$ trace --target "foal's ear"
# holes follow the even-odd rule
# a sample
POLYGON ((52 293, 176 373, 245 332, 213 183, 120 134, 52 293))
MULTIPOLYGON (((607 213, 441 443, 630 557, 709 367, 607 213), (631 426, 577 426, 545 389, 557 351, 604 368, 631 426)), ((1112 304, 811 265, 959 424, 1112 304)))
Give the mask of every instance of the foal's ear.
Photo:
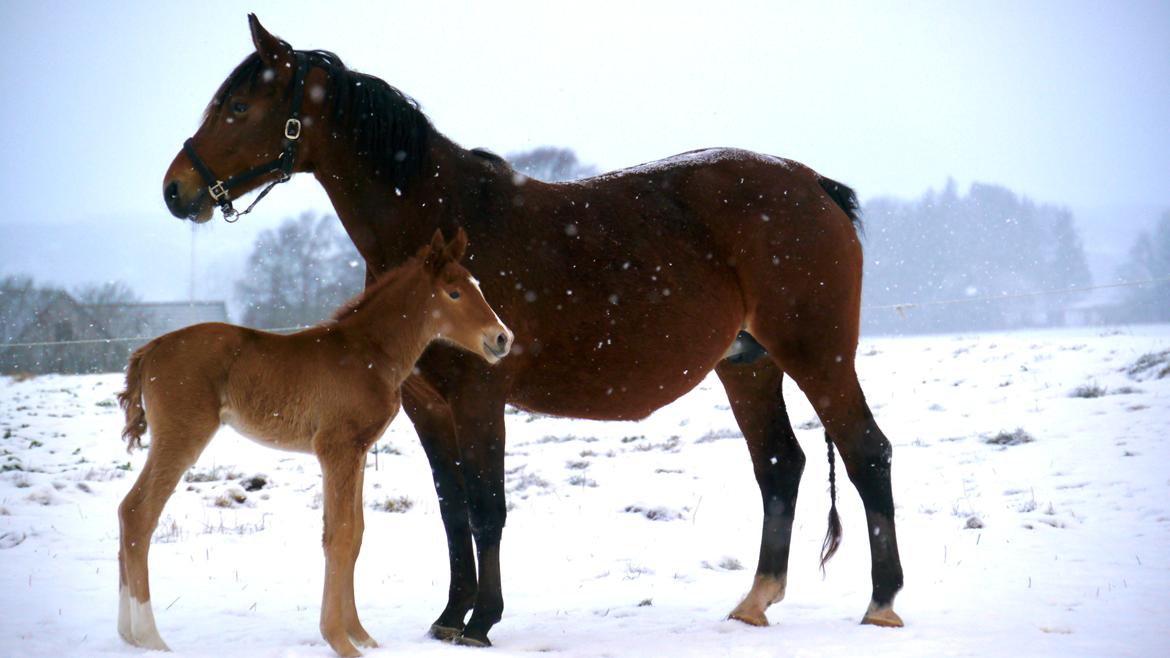
POLYGON ((261 25, 255 14, 250 13, 248 17, 250 29, 254 45, 262 61, 269 67, 275 70, 278 75, 282 72, 278 65, 291 62, 293 58, 291 46, 270 33, 261 25))
POLYGON ((468 237, 464 229, 460 227, 451 242, 447 244, 444 250, 444 258, 452 262, 459 262, 463 257, 465 253, 468 240, 468 237))
POLYGON ((445 255, 444 251, 446 243, 440 228, 436 230, 429 244, 419 249, 418 255, 423 261, 425 268, 433 274, 437 274, 445 263, 443 259, 445 255))

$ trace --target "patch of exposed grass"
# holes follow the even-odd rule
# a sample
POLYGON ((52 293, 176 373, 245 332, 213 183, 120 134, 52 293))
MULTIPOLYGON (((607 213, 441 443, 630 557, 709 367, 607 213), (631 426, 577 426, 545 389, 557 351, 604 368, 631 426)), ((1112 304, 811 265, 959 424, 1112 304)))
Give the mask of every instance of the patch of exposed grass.
POLYGON ((1154 378, 1161 379, 1170 376, 1170 349, 1159 352, 1145 353, 1125 369, 1126 374, 1133 379, 1150 379, 1154 378))
POLYGON ((184 482, 212 482, 228 480, 234 480, 243 477, 243 474, 227 466, 218 465, 208 469, 197 469, 193 468, 184 475, 184 482))
POLYGON ((640 505, 628 505, 623 511, 627 513, 638 514, 652 521, 665 521, 678 520, 684 518, 682 513, 662 506, 651 508, 644 507, 640 505))

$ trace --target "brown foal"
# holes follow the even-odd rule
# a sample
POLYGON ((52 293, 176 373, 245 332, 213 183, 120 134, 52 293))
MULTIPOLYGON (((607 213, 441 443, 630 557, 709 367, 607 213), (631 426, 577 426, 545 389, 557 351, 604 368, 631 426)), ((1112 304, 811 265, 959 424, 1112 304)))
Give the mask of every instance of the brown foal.
POLYGON ((118 397, 126 413, 125 437, 131 449, 142 446, 141 435, 150 427, 149 454, 142 472, 120 506, 120 585, 119 634, 130 644, 152 649, 168 649, 158 633, 151 608, 147 559, 151 537, 163 507, 179 479, 196 460, 221 425, 229 425, 242 434, 270 447, 316 454, 323 471, 325 578, 320 630, 331 647, 342 656, 360 656, 357 646, 378 646, 359 622, 354 600, 354 567, 363 536, 362 482, 366 454, 400 410, 402 384, 427 346, 437 340, 458 346, 494 364, 509 352, 514 336, 486 302, 475 279, 459 264, 468 240, 461 228, 449 244, 437 230, 430 244, 341 309, 330 322, 288 336, 219 323, 199 324, 158 337, 132 354, 127 373, 127 389, 118 397))

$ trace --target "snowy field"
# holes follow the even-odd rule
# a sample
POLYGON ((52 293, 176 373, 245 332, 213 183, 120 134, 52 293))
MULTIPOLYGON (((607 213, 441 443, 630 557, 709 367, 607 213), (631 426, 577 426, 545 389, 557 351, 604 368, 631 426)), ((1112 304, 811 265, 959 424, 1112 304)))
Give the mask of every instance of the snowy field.
MULTIPOLYGON (((790 413, 808 458, 796 519, 787 599, 769 609, 772 627, 754 628, 723 619, 750 586, 759 543, 760 504, 746 449, 715 377, 641 423, 600 423, 508 413, 509 516, 503 556, 506 611, 487 651, 451 646, 424 637, 446 600, 446 544, 425 458, 403 414, 381 440, 366 477, 367 533, 357 568, 357 602, 367 629, 383 644, 369 656, 1170 656, 1170 326, 864 340, 858 361, 862 382, 879 422, 894 444, 894 491, 906 584, 895 606, 908 625, 899 630, 858 626, 870 592, 868 550, 860 501, 847 481, 840 491, 845 543, 823 579, 816 565, 828 507, 827 467, 819 422, 794 386, 788 392, 790 413)), ((117 505, 141 467, 146 453, 125 454, 114 395, 122 387, 119 375, 0 379, 0 656, 126 656, 146 653, 123 644, 117 633, 117 505)), ((317 630, 323 571, 319 470, 314 458, 266 450, 224 430, 167 504, 150 555, 153 601, 162 637, 181 656, 332 656, 317 630), (261 489, 244 491, 258 473, 267 481, 261 489)))

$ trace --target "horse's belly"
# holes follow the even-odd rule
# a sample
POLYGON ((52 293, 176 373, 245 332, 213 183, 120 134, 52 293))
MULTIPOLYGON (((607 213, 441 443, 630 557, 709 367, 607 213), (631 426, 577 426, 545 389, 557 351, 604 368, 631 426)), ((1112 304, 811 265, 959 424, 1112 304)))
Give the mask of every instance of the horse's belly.
POLYGON ((742 314, 733 303, 709 306, 684 305, 598 325, 589 325, 576 332, 535 343, 512 389, 509 402, 524 409, 556 415, 605 420, 629 420, 643 418, 689 391, 702 381, 727 350, 741 327, 742 314))

